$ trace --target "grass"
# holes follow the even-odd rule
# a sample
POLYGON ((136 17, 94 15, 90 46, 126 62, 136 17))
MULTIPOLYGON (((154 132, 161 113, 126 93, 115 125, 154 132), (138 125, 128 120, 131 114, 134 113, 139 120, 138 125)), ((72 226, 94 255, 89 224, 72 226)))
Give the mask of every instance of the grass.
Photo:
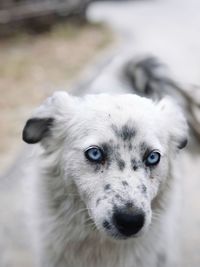
POLYGON ((1 127, 0 136, 0 166, 7 166, 16 154, 21 142, 21 133, 25 120, 28 116, 33 108, 38 105, 41 101, 55 90, 69 87, 70 83, 95 56, 98 52, 106 47, 112 41, 112 35, 108 29, 103 25, 97 24, 85 24, 81 26, 80 24, 65 23, 65 24, 56 25, 50 32, 35 36, 22 33, 5 40, 0 40, 0 56, 1 60, 0 67, 0 92, 1 96, 0 101, 0 123, 1 127))

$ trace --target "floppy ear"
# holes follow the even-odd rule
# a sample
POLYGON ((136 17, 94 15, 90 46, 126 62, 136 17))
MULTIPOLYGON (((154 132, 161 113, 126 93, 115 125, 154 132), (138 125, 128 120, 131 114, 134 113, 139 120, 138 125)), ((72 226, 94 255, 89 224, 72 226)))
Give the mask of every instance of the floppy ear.
POLYGON ((48 118, 32 118, 27 121, 25 126, 23 130, 22 137, 25 142, 30 144, 34 144, 39 142, 44 138, 50 135, 51 133, 51 127, 53 127, 53 123, 54 119, 50 117, 48 118))
MULTIPOLYGON (((35 111, 31 117, 26 123, 23 130, 22 137, 25 142, 29 144, 34 144, 42 141, 47 140, 48 137, 53 136, 53 129, 57 126, 59 122, 66 120, 68 116, 67 115, 69 112, 73 97, 68 95, 66 92, 56 92, 50 97, 38 108, 35 111)), ((61 133, 59 132, 58 137, 61 133)))
POLYGON ((184 116, 183 112, 180 107, 174 100, 169 97, 165 97, 158 103, 158 107, 162 115, 161 118, 162 118, 162 122, 160 123, 164 124, 163 127, 168 131, 170 140, 175 146, 176 148, 181 149, 182 149, 187 145, 188 127, 186 120, 184 116))

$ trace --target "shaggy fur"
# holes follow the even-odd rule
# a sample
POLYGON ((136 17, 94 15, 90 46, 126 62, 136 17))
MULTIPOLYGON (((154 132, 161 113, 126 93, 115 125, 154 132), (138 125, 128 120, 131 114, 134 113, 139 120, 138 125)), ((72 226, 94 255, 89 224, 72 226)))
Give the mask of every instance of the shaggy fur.
POLYGON ((177 259, 176 244, 179 190, 179 183, 176 171, 178 164, 176 156, 180 149, 186 144, 187 126, 183 115, 177 105, 167 98, 157 102, 132 94, 92 94, 81 97, 71 96, 64 92, 57 92, 40 106, 26 124, 23 133, 23 138, 27 143, 36 144, 36 150, 33 163, 34 174, 30 183, 32 195, 29 204, 29 209, 32 219, 32 230, 36 256, 36 266, 45 267, 170 267, 177 267, 177 259), (124 208, 133 213, 139 210, 145 214, 145 220, 142 229, 135 235, 128 237, 122 235, 115 226, 112 218, 116 208, 124 208), (103 148, 107 158, 101 163, 90 162, 85 156, 84 150, 93 145, 103 148), (162 155, 159 164, 151 167, 145 165, 145 155, 155 148, 162 155))

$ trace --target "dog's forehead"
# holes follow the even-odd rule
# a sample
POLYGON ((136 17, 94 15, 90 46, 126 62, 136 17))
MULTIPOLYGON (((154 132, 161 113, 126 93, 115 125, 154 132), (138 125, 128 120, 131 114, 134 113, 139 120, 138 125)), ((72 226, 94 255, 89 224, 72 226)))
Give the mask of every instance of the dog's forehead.
POLYGON ((141 122, 143 121, 148 124, 150 123, 158 117, 158 114, 156 106, 151 100, 134 95, 124 94, 126 95, 109 95, 104 94, 100 95, 89 95, 85 97, 82 103, 82 113, 89 121, 93 120, 94 123, 97 122, 105 123, 106 121, 116 125, 124 125, 128 123, 126 122, 137 121, 141 122))
POLYGON ((108 143, 112 142, 120 144, 143 143, 147 140, 151 138, 151 144, 155 136, 156 132, 157 112, 154 104, 150 100, 146 99, 136 96, 131 95, 113 96, 101 95, 96 97, 95 96, 89 97, 86 100, 83 106, 85 112, 82 112, 82 116, 81 125, 87 128, 87 136, 85 137, 88 143, 100 143, 104 142, 108 143))

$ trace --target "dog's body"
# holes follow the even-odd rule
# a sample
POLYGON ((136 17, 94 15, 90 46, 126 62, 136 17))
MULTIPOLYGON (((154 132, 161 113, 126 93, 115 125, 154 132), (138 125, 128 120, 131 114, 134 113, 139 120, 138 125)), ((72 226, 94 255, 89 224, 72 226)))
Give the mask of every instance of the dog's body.
POLYGON ((34 173, 30 182, 32 194, 29 208, 32 218, 32 230, 38 266, 43 267, 170 267, 177 267, 177 257, 176 245, 178 208, 180 195, 178 178, 176 174, 177 163, 176 154, 180 148, 184 147, 186 136, 186 123, 178 107, 166 99, 156 103, 149 100, 132 94, 116 95, 103 94, 80 97, 70 96, 63 92, 58 92, 46 101, 35 113, 24 128, 23 137, 27 143, 39 143, 33 165, 34 173), (152 164, 151 160, 161 155, 160 161, 152 164), (100 155, 100 159, 94 159, 100 155))

